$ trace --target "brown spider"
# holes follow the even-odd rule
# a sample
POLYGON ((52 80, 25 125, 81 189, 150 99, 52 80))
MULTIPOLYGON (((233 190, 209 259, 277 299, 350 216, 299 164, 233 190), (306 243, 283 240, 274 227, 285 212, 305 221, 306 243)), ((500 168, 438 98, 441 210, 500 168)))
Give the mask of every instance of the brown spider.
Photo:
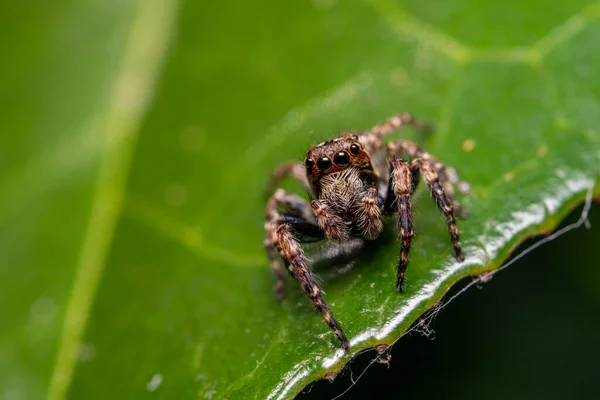
POLYGON ((277 256, 278 252, 292 278, 296 280, 312 301, 345 349, 349 349, 349 342, 323 298, 321 290, 308 263, 300 244, 326 238, 342 242, 354 237, 370 240, 376 239, 383 230, 382 216, 396 212, 400 244, 400 252, 396 285, 399 292, 404 289, 404 279, 413 233, 413 224, 411 197, 420 174, 428 186, 441 213, 445 216, 456 259, 464 260, 453 210, 464 216, 464 212, 455 199, 452 185, 457 179, 454 170, 445 166, 412 142, 401 140, 392 141, 386 146, 383 142, 383 137, 406 125, 411 125, 422 131, 427 130, 426 126, 407 113, 398 115, 362 134, 347 134, 313 146, 307 151, 304 165, 295 162, 285 163, 275 170, 271 184, 272 188, 282 179, 289 176, 301 182, 313 198, 310 203, 297 195, 278 189, 269 198, 266 209, 266 238, 264 243, 276 280, 274 291, 279 300, 284 296, 283 272, 277 256), (410 157, 410 162, 402 157, 410 157))

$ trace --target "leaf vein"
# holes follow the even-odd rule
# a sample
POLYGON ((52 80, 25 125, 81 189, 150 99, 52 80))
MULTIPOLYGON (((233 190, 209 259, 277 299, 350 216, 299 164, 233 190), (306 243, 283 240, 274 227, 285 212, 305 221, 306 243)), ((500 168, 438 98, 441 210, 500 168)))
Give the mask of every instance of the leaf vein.
POLYGON ((431 48, 437 52, 446 56, 455 62, 460 63, 464 63, 471 58, 471 50, 465 45, 456 39, 444 32, 439 30, 407 12, 401 8, 394 2, 390 0, 366 0, 380 15, 385 20, 389 23, 394 30, 401 34, 412 38, 416 40, 421 44, 431 48))
POLYGON ((139 0, 137 13, 133 20, 122 64, 114 84, 114 91, 104 123, 106 151, 102 159, 96 185, 96 191, 77 266, 72 290, 68 300, 56 359, 47 394, 47 399, 56 400, 65 398, 73 377, 80 345, 103 271, 107 256, 125 196, 125 187, 134 151, 140 123, 151 99, 151 89, 157 78, 165 53, 176 7, 176 1, 166 0, 143 1, 139 0))
POLYGON ((246 255, 237 254, 224 248, 207 243, 204 239, 204 235, 199 230, 184 224, 167 215, 162 211, 136 196, 130 196, 125 206, 125 215, 144 225, 149 227, 162 236, 175 242, 185 248, 202 257, 208 258, 214 261, 225 262, 231 265, 247 267, 255 267, 264 265, 265 261, 263 257, 253 257, 246 255))

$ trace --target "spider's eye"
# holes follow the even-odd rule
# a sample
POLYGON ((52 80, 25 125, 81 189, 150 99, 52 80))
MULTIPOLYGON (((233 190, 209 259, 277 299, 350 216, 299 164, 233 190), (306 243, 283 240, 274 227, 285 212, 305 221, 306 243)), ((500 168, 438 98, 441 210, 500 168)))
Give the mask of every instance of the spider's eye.
POLYGON ((311 158, 306 158, 305 162, 305 166, 308 168, 312 168, 313 167, 315 163, 313 159, 311 158))
POLYGON ((329 169, 332 165, 332 162, 330 158, 326 157, 322 157, 317 161, 317 165, 320 170, 325 170, 329 169))
POLYGON ((349 164, 350 158, 349 154, 344 151, 342 151, 337 153, 334 157, 334 162, 339 166, 344 166, 349 164))
POLYGON ((360 146, 358 144, 354 143, 350 146, 350 151, 353 155, 357 155, 360 151, 360 146))

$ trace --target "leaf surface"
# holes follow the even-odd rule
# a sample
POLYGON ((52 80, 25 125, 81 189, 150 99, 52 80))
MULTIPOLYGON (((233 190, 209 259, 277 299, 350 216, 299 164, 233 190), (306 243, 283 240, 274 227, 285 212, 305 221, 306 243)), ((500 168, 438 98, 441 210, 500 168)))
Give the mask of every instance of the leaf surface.
MULTIPOLYGON (((159 396, 165 398, 286 398, 298 393, 307 383, 338 371, 359 351, 382 343, 391 344, 460 279, 499 267, 515 246, 529 236, 552 229, 593 187, 597 196, 600 173, 600 54, 595 50, 600 40, 600 4, 573 0, 550 10, 542 0, 497 2, 483 5, 476 1, 398 2, 383 0, 289 4, 271 0, 249 5, 158 0, 104 3, 90 0, 82 2, 60 2, 32 13, 23 5, 0 13, 7 63, 0 64, 0 120, 4 121, 0 141, 0 291, 0 397, 97 398, 159 396), (316 267, 332 309, 353 344, 346 354, 294 282, 287 279, 287 298, 279 305, 271 294, 272 278, 262 245, 265 184, 273 168, 283 161, 302 158, 308 146, 347 129, 367 129, 399 111, 411 111, 437 128, 424 147, 470 182, 473 194, 459 197, 471 216, 458 222, 467 258, 460 264, 453 258, 445 226, 423 184, 414 196, 416 233, 404 294, 395 292, 394 279, 398 247, 392 221, 382 238, 362 251, 348 268, 316 267)), ((404 131, 396 136, 417 139, 414 132, 404 131)))

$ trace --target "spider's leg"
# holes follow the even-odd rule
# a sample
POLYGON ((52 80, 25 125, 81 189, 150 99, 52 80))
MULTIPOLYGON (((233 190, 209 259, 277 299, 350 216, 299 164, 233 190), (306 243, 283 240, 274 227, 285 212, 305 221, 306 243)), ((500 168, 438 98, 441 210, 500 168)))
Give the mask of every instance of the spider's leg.
POLYGON ((264 243, 265 248, 270 261, 271 268, 276 280, 273 289, 277 298, 280 300, 284 297, 284 283, 282 269, 277 254, 276 246, 277 238, 277 229, 283 216, 279 210, 280 207, 284 208, 289 215, 300 217, 308 222, 315 222, 311 209, 306 201, 298 196, 287 192, 282 189, 278 189, 269 199, 267 203, 266 214, 265 231, 266 235, 264 243))
POLYGON ((402 159, 396 159, 392 161, 391 184, 391 193, 389 194, 394 196, 397 213, 397 220, 400 244, 400 255, 397 274, 396 286, 398 291, 403 291, 404 287, 404 277, 408 262, 408 258, 414 233, 413 226, 411 195, 414 186, 411 168, 407 161, 402 159))
POLYGON ((276 237, 271 233, 276 229, 271 227, 269 221, 265 225, 265 229, 267 230, 267 234, 264 242, 264 246, 267 252, 267 253, 272 271, 275 277, 275 283, 273 286, 273 290, 277 299, 280 301, 285 297, 284 280, 282 270, 280 263, 278 259, 274 240, 276 237))
POLYGON ((362 236, 363 237, 368 240, 376 239, 380 234, 383 229, 383 224, 381 220, 382 210, 381 206, 378 202, 378 196, 379 194, 376 186, 371 186, 364 194, 360 201, 361 206, 357 214, 358 219, 357 224, 362 236))
POLYGON ((305 168, 302 164, 295 162, 288 162, 278 166, 273 173, 268 184, 266 188, 267 194, 271 194, 278 183, 287 177, 290 177, 300 182, 307 192, 311 193, 311 188, 306 176, 306 172, 305 168))
POLYGON ((459 179, 454 169, 446 166, 428 153, 422 150, 420 146, 412 142, 404 140, 399 140, 389 143, 388 148, 390 154, 399 155, 406 155, 413 159, 419 158, 429 162, 438 175, 438 179, 449 201, 459 216, 463 218, 467 218, 467 212, 461 206, 454 196, 454 190, 453 183, 457 183, 461 186, 469 187, 464 183, 459 183, 459 179))
POLYGON ((400 113, 390 118, 385 122, 381 124, 375 126, 368 132, 374 135, 380 139, 383 137, 392 133, 404 126, 412 126, 422 133, 422 134, 426 134, 430 132, 431 128, 428 124, 423 123, 416 119, 412 114, 408 113, 400 113))
POLYGON ((300 285, 303 290, 309 297, 313 303, 337 337, 345 349, 349 349, 349 342, 323 298, 321 290, 308 264, 307 259, 295 236, 299 233, 293 229, 291 224, 287 222, 282 222, 277 229, 277 237, 276 246, 290 274, 300 285))
POLYGON ((317 225, 311 208, 305 200, 298 196, 278 188, 268 201, 266 214, 267 220, 265 225, 266 231, 265 247, 271 262, 271 266, 276 278, 274 289, 278 298, 283 298, 283 282, 282 269, 274 251, 278 252, 291 276, 297 281, 310 298, 323 317, 340 341, 345 349, 349 349, 349 342, 324 300, 322 296, 322 292, 311 271, 308 262, 300 245, 300 241, 308 242, 323 239, 326 233, 317 225), (279 212, 280 207, 286 210, 285 215, 279 212))
POLYGON ((411 164, 412 170, 416 172, 420 172, 424 180, 427 184, 440 212, 443 214, 446 219, 448 229, 453 245, 456 258, 462 261, 464 258, 462 252, 459 234, 453 210, 453 205, 440 182, 438 173, 430 161, 422 158, 415 158, 411 164))

